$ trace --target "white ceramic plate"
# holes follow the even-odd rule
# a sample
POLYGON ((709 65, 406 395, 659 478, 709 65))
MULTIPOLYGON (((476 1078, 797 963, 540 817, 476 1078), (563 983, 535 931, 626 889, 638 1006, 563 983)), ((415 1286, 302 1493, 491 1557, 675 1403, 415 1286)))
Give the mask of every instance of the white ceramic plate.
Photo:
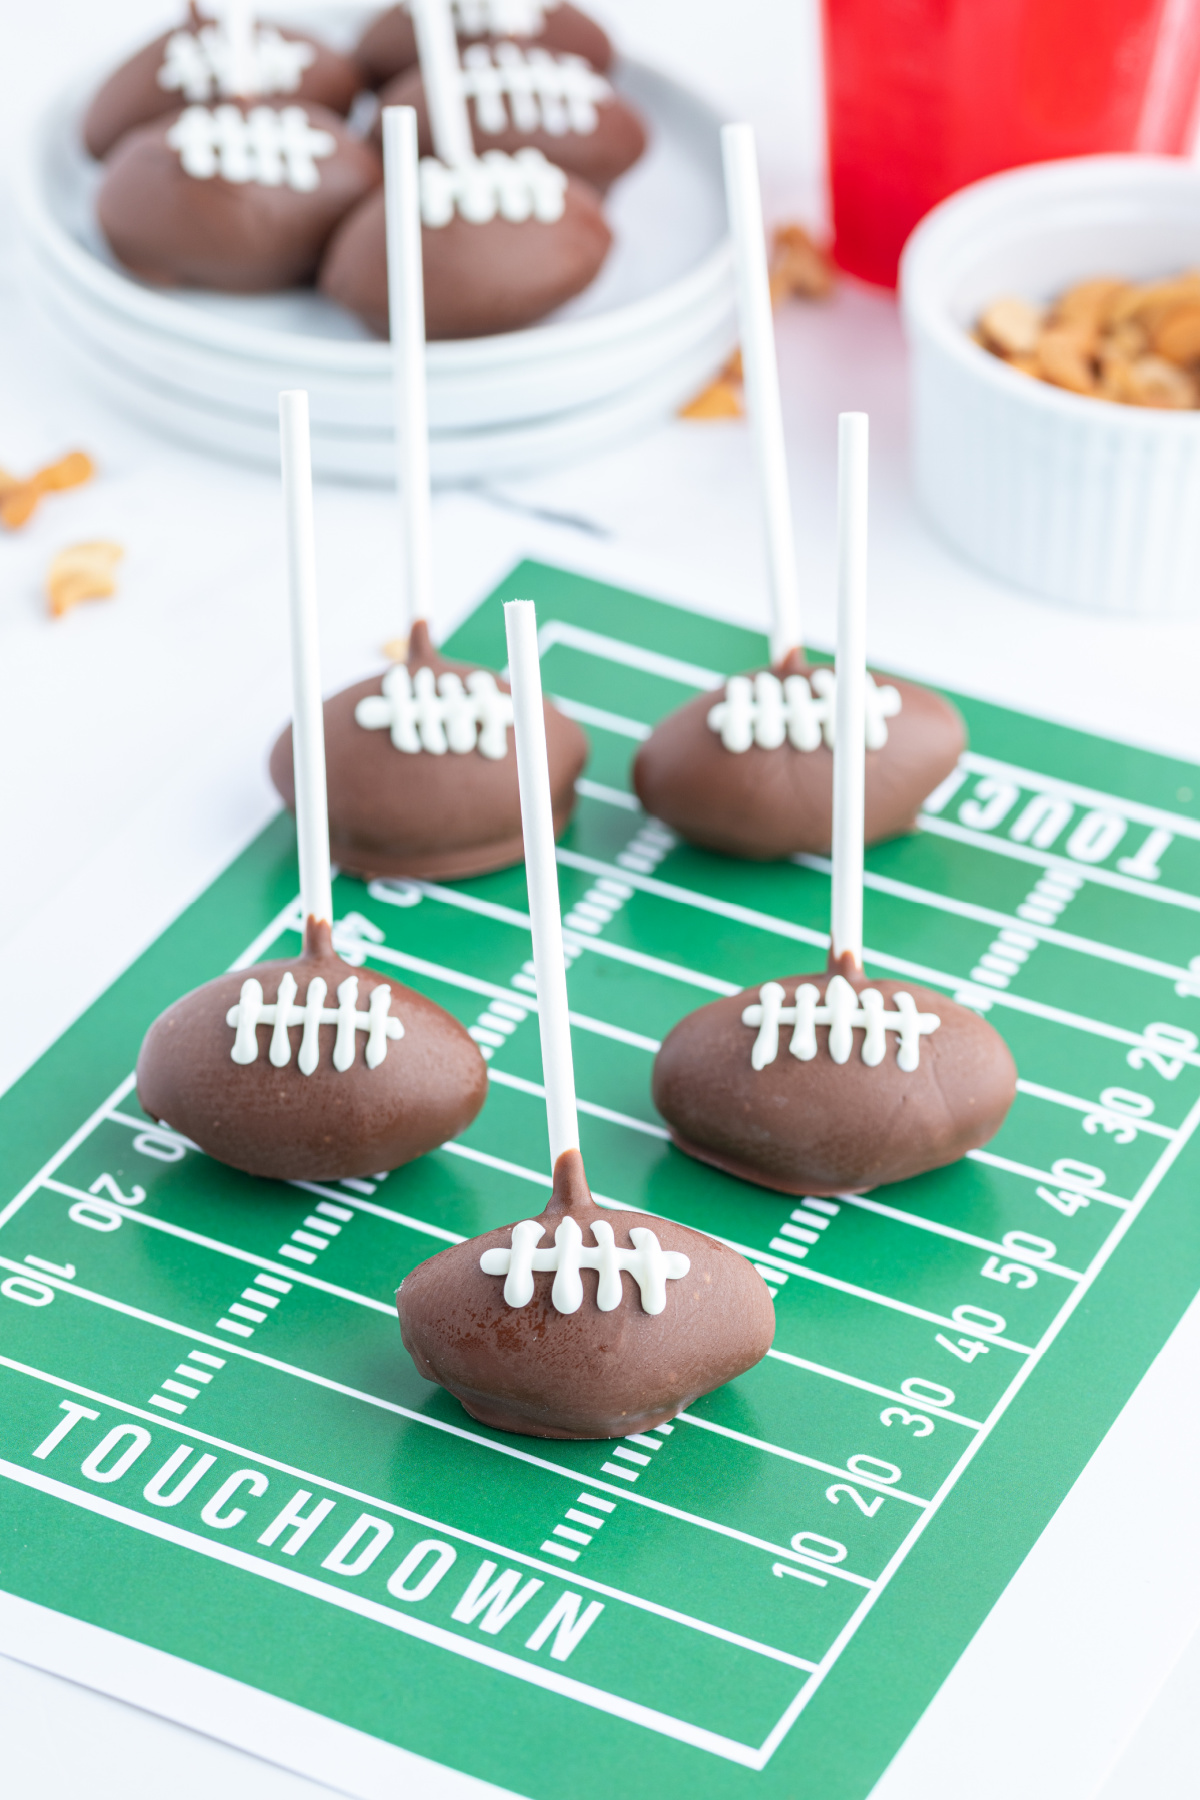
MULTIPOLYGON (((667 78, 637 64, 623 64, 617 83, 648 119, 652 136, 648 155, 611 193, 607 207, 616 242, 602 273, 586 292, 533 329, 489 338, 431 344, 427 353, 434 478, 461 480, 526 469, 610 443, 676 408, 703 381, 737 340, 719 149, 719 119, 704 103, 667 78)), ((21 188, 32 281, 46 319, 58 328, 81 368, 148 423, 217 451, 275 462, 277 393, 284 386, 305 386, 311 394, 315 464, 322 473, 369 480, 393 479, 389 351, 341 310, 310 291, 250 298, 154 289, 133 279, 114 262, 95 225, 92 200, 100 173, 78 145, 79 94, 69 95, 48 110, 33 138, 21 188)))

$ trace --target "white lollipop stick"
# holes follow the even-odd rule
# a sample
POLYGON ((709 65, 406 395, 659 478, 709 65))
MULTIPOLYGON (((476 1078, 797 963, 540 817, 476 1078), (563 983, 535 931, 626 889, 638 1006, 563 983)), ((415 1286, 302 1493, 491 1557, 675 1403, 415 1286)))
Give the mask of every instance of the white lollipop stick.
POLYGON ((761 200, 753 128, 746 124, 724 125, 721 134, 728 212, 733 240, 739 324, 747 405, 754 439, 766 543, 772 611, 770 657, 775 664, 801 643, 799 592, 761 200))
POLYGON ((252 0, 224 0, 224 22, 229 52, 229 82, 231 95, 238 98, 250 98, 259 92, 255 20, 252 0))
POLYGON ((303 389, 280 393, 280 428, 291 639, 293 698, 293 753, 302 914, 333 923, 325 757, 317 615, 317 591, 308 395, 303 389))
POLYGON ((435 151, 439 159, 450 167, 460 167, 474 160, 474 146, 460 66, 456 33, 448 0, 409 0, 416 36, 421 74, 426 96, 435 151))
POLYGON ((517 600, 504 604, 522 822, 552 1168, 563 1151, 579 1148, 579 1139, 564 957, 535 607, 532 601, 517 600))
POLYGON ((850 953, 858 968, 862 968, 864 847, 868 445, 868 416, 863 413, 839 414, 838 459, 838 611, 836 670, 831 927, 831 948, 834 958, 850 953))
POLYGON ((389 309, 398 480, 403 540, 405 631, 420 619, 430 620, 433 608, 433 570, 421 224, 419 193, 417 115, 413 108, 387 107, 382 114, 385 174, 385 211, 389 309))

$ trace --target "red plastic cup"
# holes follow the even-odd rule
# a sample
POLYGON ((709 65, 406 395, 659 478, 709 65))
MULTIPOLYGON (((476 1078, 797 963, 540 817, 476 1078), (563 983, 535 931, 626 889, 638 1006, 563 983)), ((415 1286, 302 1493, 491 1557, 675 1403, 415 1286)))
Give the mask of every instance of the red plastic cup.
POLYGON ((1017 165, 1091 153, 1136 151, 1181 154, 1190 144, 1200 73, 1200 0, 823 0, 826 96, 836 261, 842 268, 873 283, 894 288, 901 248, 910 231, 934 204, 973 180, 1017 165))

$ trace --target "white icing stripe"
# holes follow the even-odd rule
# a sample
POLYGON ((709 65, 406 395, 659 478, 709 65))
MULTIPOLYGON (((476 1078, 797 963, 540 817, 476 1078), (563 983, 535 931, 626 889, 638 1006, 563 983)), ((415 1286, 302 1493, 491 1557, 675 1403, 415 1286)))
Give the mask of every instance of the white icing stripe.
POLYGON ((461 82, 465 96, 474 101, 476 126, 482 133, 499 134, 511 127, 524 134, 542 130, 553 136, 594 134, 600 122, 596 106, 609 100, 614 90, 582 57, 564 54, 554 55, 541 48, 522 49, 519 45, 503 42, 494 45, 476 44, 464 51, 461 82))
MULTIPOLYGON (((710 729, 720 734, 724 748, 740 754, 755 744, 768 750, 780 747, 787 740, 796 750, 815 751, 823 741, 833 749, 835 738, 836 677, 831 669, 817 668, 809 678, 790 674, 782 681, 768 670, 752 677, 734 676, 727 681, 723 698, 711 708, 706 719, 710 729)), ((865 743, 868 750, 882 749, 888 740, 887 719, 901 712, 902 702, 898 690, 889 684, 879 688, 868 673, 865 700, 865 743)))
MULTIPOLYGON (((172 34, 165 45, 164 60, 156 75, 157 84, 167 92, 177 92, 189 102, 205 102, 234 95, 237 89, 234 72, 235 51, 227 30, 222 25, 208 24, 197 33, 184 30, 172 34)), ((246 91, 258 94, 293 93, 299 88, 303 72, 316 60, 316 47, 308 42, 285 39, 273 26, 259 26, 252 39, 250 79, 246 91)))
POLYGON ((666 1281, 685 1278, 690 1269, 690 1259, 682 1253, 663 1250, 654 1231, 640 1226, 629 1229, 633 1249, 618 1249, 611 1226, 601 1219, 591 1225, 596 1247, 585 1246, 578 1223, 568 1215, 557 1225, 554 1249, 536 1249, 545 1227, 529 1219, 512 1227, 511 1248, 491 1248, 481 1255, 480 1268, 489 1275, 505 1275, 504 1298, 508 1305, 520 1309, 534 1297, 534 1271, 555 1271, 550 1301, 558 1312, 569 1315, 578 1310, 584 1298, 580 1269, 598 1270, 597 1305, 602 1312, 617 1309, 622 1299, 621 1271, 629 1271, 638 1285, 643 1310, 651 1315, 663 1312, 666 1302, 666 1281))
POLYGON ((417 669, 414 679, 405 665, 394 665, 382 679, 382 694, 365 696, 356 706, 355 719, 363 729, 389 729, 393 746, 406 753, 467 754, 475 750, 491 760, 502 760, 508 753, 508 728, 514 722, 511 696, 498 689, 494 676, 486 669, 469 672, 465 687, 457 672, 445 671, 435 681, 434 672, 428 665, 417 669))
POLYGON ((195 179, 207 180, 217 176, 236 185, 252 183, 272 187, 287 185, 297 192, 312 192, 321 185, 317 159, 333 155, 337 147, 333 134, 311 126, 304 108, 292 106, 279 109, 258 105, 246 111, 227 103, 212 109, 197 105, 187 107, 167 133, 167 143, 179 152, 184 172, 195 179))
POLYGON ((238 1002, 226 1014, 226 1023, 236 1029, 230 1058, 241 1065, 255 1062, 259 1054, 257 1026, 272 1025, 268 1057, 274 1067, 284 1067, 291 1059, 290 1027, 303 1027, 297 1063, 301 1074, 310 1075, 319 1063, 319 1029, 327 1023, 337 1026, 332 1066, 341 1074, 352 1068, 356 1056, 356 1032, 366 1032, 365 1062, 373 1070, 386 1058, 388 1040, 398 1040, 405 1035, 401 1019, 390 1015, 391 988, 379 983, 370 994, 367 1012, 358 1011, 358 977, 350 976, 339 985, 337 1009, 326 1009, 327 982, 321 977, 311 978, 303 1007, 294 1004, 298 989, 292 971, 285 971, 280 980, 275 1003, 265 1004, 262 986, 254 976, 244 980, 238 1002))
POLYGON ((897 1033, 897 1065, 908 1074, 919 1067, 920 1037, 932 1034, 942 1022, 936 1013, 918 1013, 913 997, 904 991, 894 994, 895 1012, 888 1012, 883 995, 873 987, 857 992, 845 978, 837 974, 828 981, 823 1004, 817 987, 809 982, 798 985, 792 1007, 787 1007, 784 986, 771 981, 761 986, 759 1003, 743 1009, 742 1024, 759 1029, 751 1054, 752 1068, 760 1070, 776 1060, 779 1048, 779 1028, 782 1023, 794 1026, 788 1051, 800 1061, 808 1062, 817 1056, 816 1026, 829 1026, 828 1048, 833 1062, 844 1065, 852 1054, 854 1029, 863 1029, 862 1061, 872 1068, 885 1061, 888 1030, 897 1033))
POLYGON ((452 169, 434 158, 422 158, 419 167, 421 215, 424 226, 437 230, 449 224, 456 212, 470 223, 488 223, 498 215, 509 222, 520 223, 533 219, 545 224, 559 220, 565 211, 566 174, 550 163, 536 148, 525 147, 512 156, 492 149, 479 158, 452 169))

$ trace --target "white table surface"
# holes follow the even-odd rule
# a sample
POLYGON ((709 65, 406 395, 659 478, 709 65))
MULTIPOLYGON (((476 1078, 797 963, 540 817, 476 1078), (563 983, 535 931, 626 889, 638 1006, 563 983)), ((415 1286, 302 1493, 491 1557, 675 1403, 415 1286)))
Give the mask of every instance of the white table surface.
MULTIPOLYGON (((15 227, 3 172, 43 97, 175 17, 167 0, 59 0, 6 17, 0 95, 0 465, 23 470, 79 444, 97 456, 102 476, 92 487, 48 501, 31 527, 0 542, 0 840, 7 848, 0 891, 0 960, 6 982, 0 1088, 13 1080, 238 852, 274 812, 265 749, 289 710, 276 482, 156 439, 68 380, 22 295, 15 227), (50 622, 39 588, 54 551, 92 536, 126 545, 119 598, 50 622)), ((1172 1800, 1196 1794, 1200 1748, 1200 1639, 1200 1543, 1193 1517, 1200 1466, 1200 1307, 1194 1307, 876 1791, 877 1800, 1172 1800)), ((917 516, 907 482, 905 360, 894 306, 887 298, 847 284, 826 308, 791 307, 779 319, 780 359, 809 638, 832 642, 835 413, 860 406, 872 415, 872 660, 1109 736, 1200 760, 1200 620, 1142 625, 1056 611, 991 582, 946 551, 917 516)), ((435 517, 442 627, 446 630, 527 552, 727 616, 765 623, 765 597, 749 443, 744 425, 669 423, 624 449, 486 494, 442 493, 435 517), (589 529, 551 522, 527 509, 587 522, 589 529)), ((758 129, 769 213, 820 220, 819 94, 811 0, 605 0, 592 6, 630 51, 664 66, 758 129)), ((3 1786, 15 1799, 172 1793, 277 1800, 322 1791, 293 1773, 44 1671, 3 1660, 0 1697, 3 1786)), ((326 686, 334 687, 370 668, 392 627, 394 509, 381 492, 326 486, 317 499, 326 686)))

